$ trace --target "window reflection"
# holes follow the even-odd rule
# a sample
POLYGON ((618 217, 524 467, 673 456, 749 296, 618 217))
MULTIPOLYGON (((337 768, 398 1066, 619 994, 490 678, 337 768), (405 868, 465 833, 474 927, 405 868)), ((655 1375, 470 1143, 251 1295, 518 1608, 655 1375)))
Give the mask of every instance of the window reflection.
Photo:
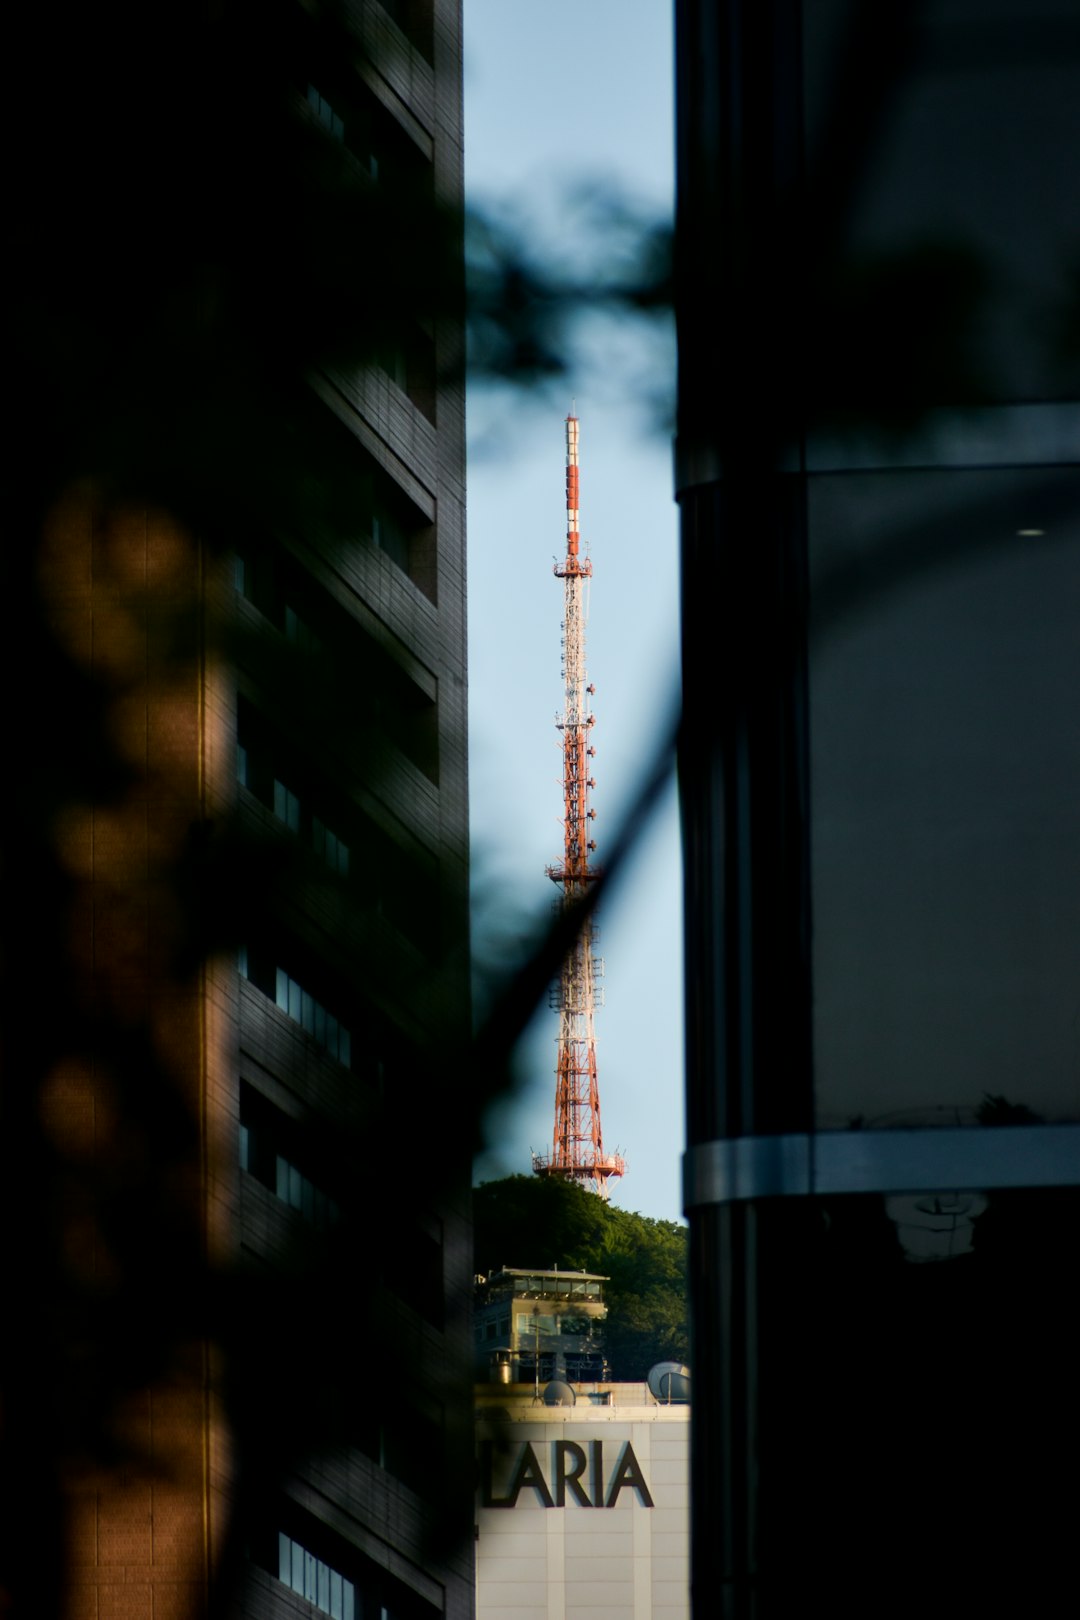
POLYGON ((1080 1074, 1076 1046, 1080 988, 1074 965, 1080 929, 1080 738, 1074 718, 1080 683, 1080 493, 1075 471, 888 472, 809 481, 812 624, 810 691, 816 1103, 819 1127, 841 1128, 898 1110, 937 1108, 971 1115, 991 1095, 1050 1121, 1080 1118, 1080 1074))

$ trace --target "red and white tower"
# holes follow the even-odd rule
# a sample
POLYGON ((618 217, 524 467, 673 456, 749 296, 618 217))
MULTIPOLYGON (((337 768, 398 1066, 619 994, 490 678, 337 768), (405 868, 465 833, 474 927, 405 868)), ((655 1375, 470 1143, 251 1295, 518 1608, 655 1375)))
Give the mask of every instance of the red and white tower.
MULTIPOLYGON (((563 563, 555 563, 554 574, 564 580, 563 672, 565 683, 565 709, 555 718, 562 737, 564 801, 564 856, 561 864, 546 868, 549 877, 561 888, 561 907, 575 910, 600 872, 589 860, 596 847, 590 828, 595 813, 590 805, 593 713, 589 701, 595 687, 586 684, 584 590, 592 571, 591 560, 581 553, 579 527, 579 422, 572 413, 566 420, 567 551, 563 563)), ((610 1180, 625 1173, 625 1161, 619 1154, 605 1155, 602 1142, 594 1026, 602 964, 596 953, 598 935, 591 918, 580 930, 564 962, 552 999, 560 1018, 553 1146, 551 1156, 533 1155, 534 1172, 572 1180, 606 1198, 610 1180)))

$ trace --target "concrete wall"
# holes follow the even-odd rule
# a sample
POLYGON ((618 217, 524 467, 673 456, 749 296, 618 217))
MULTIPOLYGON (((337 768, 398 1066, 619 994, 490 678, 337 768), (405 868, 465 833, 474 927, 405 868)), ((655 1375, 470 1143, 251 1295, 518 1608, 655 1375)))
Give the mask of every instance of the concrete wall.
POLYGON ((482 1459, 477 1516, 477 1620, 685 1620, 689 1615, 689 1408, 618 1404, 605 1408, 507 1408, 504 1418, 484 1416, 477 1426, 482 1459), (616 1497, 613 1506, 584 1506, 568 1483, 560 1491, 557 1475, 574 1471, 575 1453, 555 1450, 559 1442, 576 1442, 587 1460, 578 1484, 590 1499, 616 1497), (626 1481, 639 1471, 645 1490, 626 1481), (553 1504, 561 1493, 565 1505, 547 1505, 544 1486, 553 1504), (531 1483, 538 1471, 544 1485, 531 1483))

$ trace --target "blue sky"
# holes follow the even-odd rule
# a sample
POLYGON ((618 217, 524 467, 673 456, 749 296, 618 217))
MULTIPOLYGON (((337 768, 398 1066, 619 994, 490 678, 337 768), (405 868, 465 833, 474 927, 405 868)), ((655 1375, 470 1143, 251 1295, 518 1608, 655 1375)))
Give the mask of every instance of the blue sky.
MULTIPOLYGON (((596 835, 602 857, 674 697, 677 661, 677 534, 669 438, 656 427, 642 396, 670 389, 672 349, 667 339, 637 350, 622 329, 598 323, 582 336, 585 358, 573 383, 530 401, 474 389, 469 400, 470 793, 478 943, 519 938, 531 920, 548 913, 556 894, 543 869, 561 854, 559 751, 553 716, 561 704, 560 641, 562 593, 551 564, 565 543, 563 420, 574 396, 581 425, 581 525, 594 565, 587 639, 589 676, 596 686, 596 835)), ((466 0, 466 176, 470 201, 515 218, 572 263, 594 262, 596 244, 580 237, 575 195, 596 182, 651 216, 670 217, 673 185, 671 6, 663 0, 466 0)), ((620 890, 608 898, 600 918, 606 1001, 596 1020, 605 1148, 623 1150, 630 1167, 612 1200, 652 1216, 679 1217, 678 1168, 683 1139, 681 937, 677 823, 673 790, 620 890)), ((529 1169, 529 1149, 549 1150, 554 1110, 555 1014, 543 1007, 521 1049, 522 1090, 492 1123, 490 1150, 477 1170, 485 1177, 529 1169)))

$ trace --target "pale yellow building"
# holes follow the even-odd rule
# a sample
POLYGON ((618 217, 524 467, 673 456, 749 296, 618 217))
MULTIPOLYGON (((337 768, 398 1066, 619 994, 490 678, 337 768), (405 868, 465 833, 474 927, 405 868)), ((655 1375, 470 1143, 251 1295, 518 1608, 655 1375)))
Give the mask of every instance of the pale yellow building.
POLYGON ((538 1402, 532 1385, 486 1385, 477 1390, 478 1484, 477 1509, 477 1620, 689 1620, 689 1405, 660 1403, 645 1384, 550 1385, 538 1402))

